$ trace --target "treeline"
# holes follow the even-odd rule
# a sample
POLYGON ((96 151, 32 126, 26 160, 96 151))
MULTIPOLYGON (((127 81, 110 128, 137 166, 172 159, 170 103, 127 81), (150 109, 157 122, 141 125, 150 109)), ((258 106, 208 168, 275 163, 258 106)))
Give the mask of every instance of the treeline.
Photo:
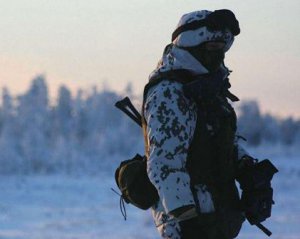
MULTIPOLYGON (((33 80, 29 89, 23 94, 13 98, 8 89, 2 89, 2 99, 0 107, 0 174, 25 173, 53 173, 57 172, 74 173, 94 173, 115 167, 118 162, 137 153, 143 153, 143 138, 141 129, 114 107, 114 103, 128 94, 136 103, 140 103, 139 98, 133 96, 129 87, 122 95, 110 90, 100 90, 94 89, 89 93, 79 90, 74 97, 66 86, 61 86, 58 93, 57 101, 50 105, 47 85, 44 76, 39 76, 33 80)), ((262 115, 256 102, 246 102, 240 106, 239 123, 240 134, 245 137, 250 145, 256 146, 266 142, 276 143, 288 145, 299 144, 300 140, 300 122, 291 118, 281 120, 269 115, 262 115)))
MULTIPOLYGON (((2 104, 0 108, 0 174, 9 173, 51 173, 55 172, 78 173, 97 173, 101 170, 115 166, 116 161, 132 155, 138 151, 142 154, 143 148, 143 139, 141 129, 135 125, 114 106, 115 101, 120 100, 123 96, 110 90, 103 90, 99 92, 95 88, 88 93, 81 90, 73 97, 67 87, 61 86, 58 92, 57 102, 50 104, 47 83, 42 75, 33 80, 28 91, 16 98, 12 97, 7 89, 3 89, 2 96, 2 104)), ((131 94, 130 89, 123 94, 131 94)))

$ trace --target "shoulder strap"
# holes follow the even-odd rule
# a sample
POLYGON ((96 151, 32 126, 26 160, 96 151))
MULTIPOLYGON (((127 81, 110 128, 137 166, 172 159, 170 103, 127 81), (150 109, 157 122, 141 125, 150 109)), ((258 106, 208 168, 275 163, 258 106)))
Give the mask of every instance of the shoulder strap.
POLYGON ((155 76, 151 78, 150 79, 148 83, 146 85, 144 89, 144 101, 149 89, 155 85, 156 85, 162 81, 163 80, 169 80, 178 82, 183 84, 186 83, 190 82, 195 79, 194 78, 190 71, 183 69, 180 69, 176 70, 172 70, 164 72, 161 72, 155 76))
MULTIPOLYGON (((199 77, 196 77, 189 71, 185 69, 178 69, 176 70, 172 70, 164 72, 161 72, 150 79, 148 83, 146 85, 144 89, 143 96, 143 102, 142 106, 144 107, 144 103, 148 92, 150 88, 158 84, 163 80, 168 80, 178 82, 183 84, 187 84, 195 80, 199 77)), ((225 97, 231 100, 232 102, 239 101, 239 98, 230 92, 229 89, 231 86, 229 82, 229 78, 224 79, 223 92, 224 97, 225 97)), ((202 75, 201 77, 206 77, 206 75, 202 75)), ((142 114, 144 109, 145 108, 142 108, 142 114)))
POLYGON ((224 96, 231 100, 233 102, 239 101, 239 98, 230 92, 229 89, 231 86, 231 84, 229 82, 229 78, 227 77, 224 81, 224 85, 223 92, 224 96))

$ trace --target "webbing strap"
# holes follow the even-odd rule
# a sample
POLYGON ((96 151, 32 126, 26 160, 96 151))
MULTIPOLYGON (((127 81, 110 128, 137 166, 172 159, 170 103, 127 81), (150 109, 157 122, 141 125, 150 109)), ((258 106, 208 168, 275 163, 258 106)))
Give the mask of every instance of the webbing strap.
MULTIPOLYGON (((145 86, 143 96, 143 106, 149 89, 153 86, 159 83, 163 80, 169 80, 178 82, 184 84, 186 84, 195 80, 197 80, 193 74, 192 75, 190 71, 183 69, 177 69, 179 70, 174 70, 163 72, 161 72, 156 76, 150 79, 147 85, 145 86)), ((233 94, 229 91, 230 86, 228 77, 227 79, 225 80, 223 92, 224 96, 231 100, 233 102, 239 101, 239 98, 233 94)), ((204 78, 209 76, 209 74, 205 74, 201 76, 204 78)))

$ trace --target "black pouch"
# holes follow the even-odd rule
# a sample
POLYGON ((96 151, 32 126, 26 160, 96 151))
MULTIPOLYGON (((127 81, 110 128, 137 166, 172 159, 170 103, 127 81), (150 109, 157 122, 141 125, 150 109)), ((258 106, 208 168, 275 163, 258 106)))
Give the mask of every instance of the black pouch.
POLYGON ((159 197, 156 189, 149 179, 147 174, 146 167, 146 158, 138 154, 134 158, 121 162, 120 166, 116 169, 115 174, 115 179, 116 183, 122 194, 122 198, 124 199, 126 203, 129 203, 141 209, 146 210, 148 209, 158 201, 159 197))
POLYGON ((273 197, 273 191, 271 187, 263 190, 259 190, 251 192, 243 191, 241 200, 245 213, 247 219, 251 225, 257 224, 262 222, 271 216, 272 204, 274 204, 273 197))
POLYGON ((264 160, 260 162, 250 165, 239 172, 237 179, 239 181, 242 191, 241 204, 242 208, 245 213, 247 219, 252 225, 257 224, 262 222, 271 216, 272 205, 274 204, 273 197, 273 190, 271 186, 271 181, 274 174, 278 172, 278 169, 268 160, 264 160))
POLYGON ((237 237, 241 229, 242 225, 245 220, 245 216, 244 215, 241 211, 235 210, 223 209, 218 212, 218 220, 217 227, 219 227, 220 231, 225 238, 233 238, 237 237))

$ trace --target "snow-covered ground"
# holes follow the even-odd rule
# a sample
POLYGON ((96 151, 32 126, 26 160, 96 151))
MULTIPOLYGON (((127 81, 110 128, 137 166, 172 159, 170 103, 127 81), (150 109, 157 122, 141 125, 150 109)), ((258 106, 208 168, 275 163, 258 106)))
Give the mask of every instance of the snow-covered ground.
MULTIPOLYGON (((102 173, 98 176, 82 176, 78 177, 57 175, 47 176, 0 176, 0 239, 90 239, 94 238, 123 239, 141 238, 146 239, 154 239, 159 238, 151 218, 149 211, 142 211, 126 204, 128 218, 125 222, 119 210, 119 197, 109 189, 115 186, 113 176, 102 173)), ((300 239, 300 159, 295 155, 284 154, 284 156, 272 155, 272 161, 279 168, 280 173, 276 175, 273 182, 276 202, 271 219, 264 223, 273 233, 272 239, 300 239)), ((268 237, 257 229, 246 222, 238 238, 245 239, 262 239, 268 237)))

